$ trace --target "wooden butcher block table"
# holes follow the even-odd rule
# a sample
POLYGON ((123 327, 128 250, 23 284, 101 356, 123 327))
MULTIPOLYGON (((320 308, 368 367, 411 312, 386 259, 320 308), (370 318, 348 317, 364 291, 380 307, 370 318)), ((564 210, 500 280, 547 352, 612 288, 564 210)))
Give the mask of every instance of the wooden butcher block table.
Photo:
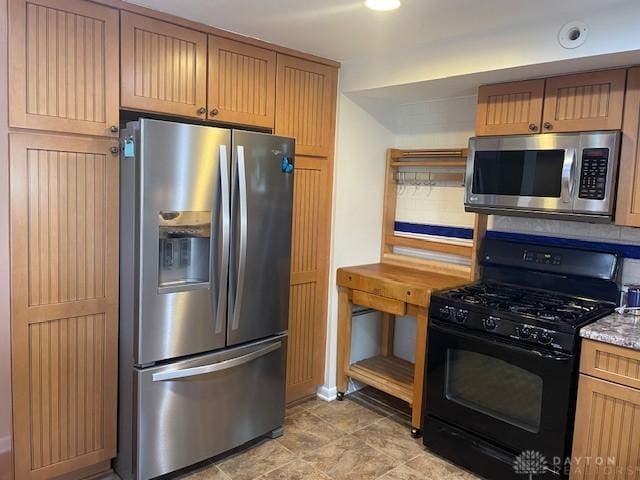
POLYGON ((374 387, 409 403, 412 409, 412 435, 418 437, 421 433, 423 410, 423 386, 426 358, 428 309, 432 292, 456 287, 469 283, 469 278, 442 273, 415 269, 384 263, 340 268, 337 273, 337 282, 339 289, 337 383, 339 400, 343 400, 350 378, 374 387), (352 308, 354 304, 383 312, 381 339, 381 355, 366 359, 350 364, 352 314, 352 308), (393 336, 395 316, 412 315, 417 321, 415 364, 393 356, 393 336))

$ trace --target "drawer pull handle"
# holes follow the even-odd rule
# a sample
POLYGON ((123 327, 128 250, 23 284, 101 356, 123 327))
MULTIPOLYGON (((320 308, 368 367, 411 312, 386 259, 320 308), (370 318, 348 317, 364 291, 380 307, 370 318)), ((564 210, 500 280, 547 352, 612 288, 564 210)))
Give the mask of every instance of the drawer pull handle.
POLYGON ((281 342, 277 342, 266 347, 238 357, 211 364, 196 367, 159 372, 152 375, 152 380, 155 382, 179 379, 202 375, 224 370, 245 364, 249 362, 281 348, 281 342))

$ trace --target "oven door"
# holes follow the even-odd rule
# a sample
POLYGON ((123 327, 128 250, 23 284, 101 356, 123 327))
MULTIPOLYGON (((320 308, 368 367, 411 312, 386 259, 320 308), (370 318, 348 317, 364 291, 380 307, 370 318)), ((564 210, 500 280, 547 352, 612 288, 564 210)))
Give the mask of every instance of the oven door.
POLYGON ((429 327, 428 364, 426 382, 426 413, 493 442, 517 453, 526 450, 536 450, 550 457, 568 455, 569 427, 575 400, 575 358, 569 355, 535 350, 478 332, 473 334, 454 327, 448 327, 433 319, 429 327))

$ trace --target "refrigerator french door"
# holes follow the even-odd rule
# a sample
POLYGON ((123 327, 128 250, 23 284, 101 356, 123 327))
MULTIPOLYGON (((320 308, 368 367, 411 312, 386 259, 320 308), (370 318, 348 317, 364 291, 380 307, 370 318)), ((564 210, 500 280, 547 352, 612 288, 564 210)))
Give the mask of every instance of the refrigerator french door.
POLYGON ((116 468, 122 477, 144 480, 168 473, 218 454, 281 427, 284 417, 285 362, 288 314, 293 186, 294 140, 271 135, 147 119, 127 124, 121 135, 121 243, 119 450, 116 468))

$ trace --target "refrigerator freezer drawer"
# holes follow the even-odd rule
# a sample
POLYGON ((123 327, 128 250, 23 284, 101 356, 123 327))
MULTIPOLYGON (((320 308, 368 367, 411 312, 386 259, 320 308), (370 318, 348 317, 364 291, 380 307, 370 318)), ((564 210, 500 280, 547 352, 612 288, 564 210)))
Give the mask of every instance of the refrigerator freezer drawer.
POLYGON ((138 420, 137 431, 137 480, 146 480, 184 467, 221 453, 267 433, 281 426, 284 419, 285 362, 286 336, 161 366, 140 370, 136 372, 138 420))

